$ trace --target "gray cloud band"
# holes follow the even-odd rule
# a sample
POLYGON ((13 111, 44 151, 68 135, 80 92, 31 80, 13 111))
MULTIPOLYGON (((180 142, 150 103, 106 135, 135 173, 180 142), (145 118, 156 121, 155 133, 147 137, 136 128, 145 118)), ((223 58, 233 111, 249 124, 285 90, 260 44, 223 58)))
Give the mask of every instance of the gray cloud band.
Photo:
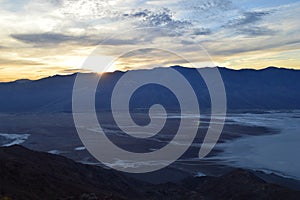
MULTIPOLYGON (((151 152, 143 153, 130 152, 119 147, 112 142, 106 135, 98 120, 95 104, 96 97, 95 96, 98 84, 102 77, 102 74, 93 79, 87 80, 85 74, 78 74, 74 83, 72 103, 73 115, 75 125, 80 138, 87 149, 94 157, 104 164, 117 170, 133 173, 144 173, 158 170, 169 165, 178 159, 189 148, 197 134, 199 124, 187 118, 181 117, 178 130, 172 141, 160 149, 151 152), (134 167, 124 167, 124 165, 113 164, 120 160, 124 162, 135 163, 134 167), (144 165, 140 163, 149 163, 144 165)), ((180 106, 181 114, 193 112, 195 114, 200 116, 199 103, 195 92, 189 83, 181 73, 172 68, 167 71, 162 69, 150 70, 143 75, 130 72, 125 73, 118 81, 114 88, 111 99, 111 109, 115 122, 121 130, 129 135, 139 138, 146 138, 157 134, 163 127, 167 117, 165 109, 160 105, 156 104, 151 107, 149 111, 149 115, 151 122, 146 126, 139 126, 132 120, 129 109, 129 104, 130 98, 137 89, 144 85, 153 83, 161 85, 167 88, 175 94, 180 106), (155 113, 160 113, 165 114, 165 119, 155 117, 155 113), (145 132, 149 134, 142 135, 145 132)), ((142 49, 156 49, 169 52, 187 61, 191 66, 195 67, 206 83, 210 95, 211 103, 211 117, 218 115, 218 123, 211 123, 201 146, 199 153, 199 158, 205 157, 213 148, 217 142, 221 134, 225 120, 226 108, 226 97, 224 85, 220 74, 217 68, 203 69, 199 71, 197 63, 188 62, 188 59, 172 49, 161 48, 156 44, 147 44, 142 49)), ((130 52, 141 49, 128 49, 115 58, 115 60, 106 60, 104 64, 102 59, 97 54, 97 49, 106 47, 100 44, 90 56, 85 61, 83 68, 99 63, 104 67, 98 68, 98 72, 104 72, 119 58, 130 52)), ((207 52, 199 45, 199 55, 204 54, 211 60, 207 52)), ((150 28, 145 30, 150 34, 156 28, 150 28)), ((107 40, 114 39, 119 36, 115 36, 107 40)), ((130 31, 134 34, 134 30, 130 30, 130 31)))

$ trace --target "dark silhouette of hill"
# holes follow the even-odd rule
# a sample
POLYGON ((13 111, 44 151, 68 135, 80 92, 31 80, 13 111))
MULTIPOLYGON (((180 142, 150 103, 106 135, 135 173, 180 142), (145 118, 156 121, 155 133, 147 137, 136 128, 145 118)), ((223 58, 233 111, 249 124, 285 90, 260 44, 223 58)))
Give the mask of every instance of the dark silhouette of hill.
POLYGON ((169 183, 157 185, 146 183, 132 179, 116 171, 99 167, 81 164, 60 156, 30 150, 18 145, 8 147, 0 147, 0 199, 25 200, 81 199, 83 200, 108 199, 212 199, 229 199, 233 200, 248 199, 258 199, 262 200, 273 199, 299 199, 300 195, 300 191, 295 191, 276 185, 267 183, 250 172, 240 169, 235 170, 229 173, 219 177, 192 177, 177 183, 169 183))
POLYGON ((18 145, 16 145, 9 147, 2 147, 0 150, 0 172, 1 176, 0 181, 0 196, 7 196, 13 199, 26 199, 30 200, 39 199, 48 199, 50 200, 71 197, 77 197, 74 199, 77 199, 85 194, 91 194, 95 192, 104 199, 121 199, 133 197, 140 197, 139 191, 135 188, 143 183, 127 178, 115 171, 89 165, 84 165, 73 161, 64 157, 41 152, 32 151, 23 147, 18 145))
MULTIPOLYGON (((262 70, 245 69, 241 70, 233 70, 225 68, 218 68, 223 79, 227 95, 228 110, 265 110, 269 109, 273 110, 294 109, 300 109, 300 71, 296 70, 270 67, 262 70)), ((10 113, 21 112, 71 112, 72 108, 72 90, 76 74, 65 76, 55 76, 35 81, 18 81, 7 83, 0 83, 0 112, 10 113)), ((132 109, 141 109, 149 107, 151 104, 159 102, 171 109, 178 110, 178 103, 166 89, 155 85, 147 85, 135 93, 131 101, 132 109)), ((102 78, 97 91, 96 98, 96 108, 99 110, 110 110, 110 98, 113 88, 118 80, 125 72, 116 71, 112 73, 108 73, 102 78)), ((200 104, 200 109, 210 110, 210 100, 208 91, 202 78, 197 74, 196 69, 186 68, 178 66, 172 67, 183 74, 195 90, 200 104)), ((97 74, 80 74, 86 77, 87 82, 96 78, 97 74)), ((133 72, 143 76, 147 76, 147 70, 137 70, 133 72)), ((168 68, 160 68, 155 70, 171 70, 168 68)), ((200 70, 212 70, 207 67, 200 70)))

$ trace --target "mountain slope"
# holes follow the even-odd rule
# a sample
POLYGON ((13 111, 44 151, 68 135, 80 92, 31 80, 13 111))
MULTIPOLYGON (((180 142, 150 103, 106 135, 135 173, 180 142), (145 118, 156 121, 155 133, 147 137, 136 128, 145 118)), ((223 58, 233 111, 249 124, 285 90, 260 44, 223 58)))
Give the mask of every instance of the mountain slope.
POLYGON ((59 199, 57 198, 79 197, 85 194, 97 193, 97 195, 104 198, 122 199, 132 197, 140 197, 138 190, 133 189, 138 185, 142 185, 140 182, 129 179, 114 171, 93 166, 85 165, 75 162, 69 159, 59 156, 41 152, 35 152, 18 145, 15 145, 10 147, 4 147, 0 149, 0 172, 1 176, 0 181, 0 196, 8 196, 14 199, 59 199))
POLYGON ((189 178, 179 183, 170 183, 158 185, 153 185, 132 179, 113 170, 106 169, 99 167, 81 164, 60 156, 30 150, 18 145, 8 147, 0 147, 0 199, 7 197, 10 199, 34 200, 47 199, 51 200, 56 199, 157 199, 256 199, 299 199, 300 192, 295 191, 265 182, 251 173, 247 171, 239 169, 220 177, 211 177, 189 178))

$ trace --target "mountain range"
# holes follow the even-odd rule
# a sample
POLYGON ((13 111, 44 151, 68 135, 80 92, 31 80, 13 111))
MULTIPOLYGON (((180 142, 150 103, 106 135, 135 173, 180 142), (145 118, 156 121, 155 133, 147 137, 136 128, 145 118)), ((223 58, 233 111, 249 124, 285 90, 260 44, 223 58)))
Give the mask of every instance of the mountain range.
MULTIPOLYGON (((289 69, 270 67, 260 70, 247 69, 235 70, 219 67, 218 68, 224 83, 227 99, 227 106, 228 110, 285 110, 300 109, 300 70, 289 69)), ((72 92, 75 79, 78 74, 70 75, 58 75, 34 81, 26 80, 22 80, 6 83, 0 83, 0 112, 5 113, 25 113, 48 112, 72 112, 72 92)), ((140 90, 137 90, 129 105, 134 109, 146 109, 151 105, 155 103, 161 103, 170 109, 178 110, 178 101, 173 98, 172 94, 165 89, 156 85, 149 85, 140 90)), ((172 68, 181 73, 189 82, 195 91, 200 105, 200 109, 210 110, 210 99, 207 87, 204 81, 198 73, 196 69, 177 66, 167 68, 156 68, 151 70, 160 70, 166 72, 172 68)), ((106 73, 100 81, 96 94, 96 109, 101 110, 111 110, 110 100, 113 89, 118 81, 126 72, 117 71, 110 73, 106 73)), ((79 75, 84 76, 87 81, 96 79, 99 74, 87 73, 79 75)), ((130 72, 140 76, 146 76, 150 70, 136 70, 130 72)), ((210 68, 204 68, 200 70, 213 70, 210 68)))

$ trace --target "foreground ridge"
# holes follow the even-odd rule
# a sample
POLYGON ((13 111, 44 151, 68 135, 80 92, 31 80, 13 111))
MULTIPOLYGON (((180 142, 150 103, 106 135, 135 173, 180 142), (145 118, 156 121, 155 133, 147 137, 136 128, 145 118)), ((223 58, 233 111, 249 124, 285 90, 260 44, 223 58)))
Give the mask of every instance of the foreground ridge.
POLYGON ((133 179, 121 173, 116 171, 95 166, 81 164, 67 158, 61 156, 40 152, 33 151, 19 145, 13 145, 12 147, 0 147, 0 199, 22 199, 26 200, 45 199, 123 199, 300 199, 300 192, 276 185, 267 183, 252 173, 242 169, 237 169, 229 173, 219 177, 192 177, 177 183, 171 183, 155 185, 133 179))

